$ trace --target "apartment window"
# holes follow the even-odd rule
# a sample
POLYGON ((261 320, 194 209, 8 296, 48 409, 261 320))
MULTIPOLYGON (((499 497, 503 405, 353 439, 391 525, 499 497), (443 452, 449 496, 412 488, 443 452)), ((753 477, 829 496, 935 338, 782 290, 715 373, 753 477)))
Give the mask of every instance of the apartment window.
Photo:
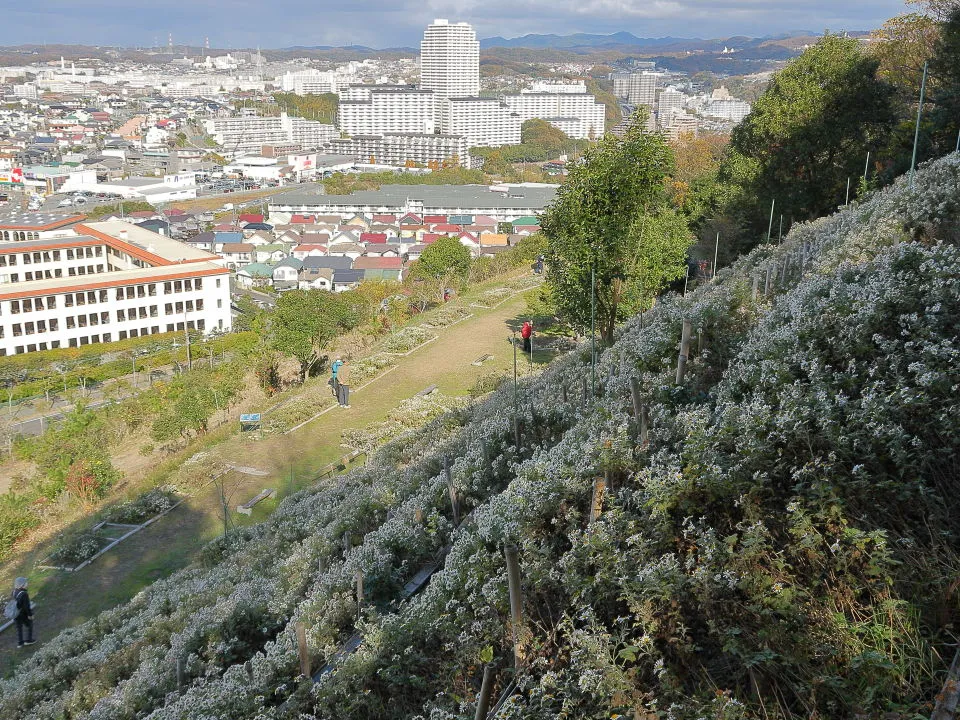
POLYGON ((189 312, 193 312, 194 308, 194 304, 193 301, 189 300, 187 301, 186 302, 186 311, 189 312))
POLYGON ((197 290, 201 290, 202 288, 202 279, 198 278, 194 280, 194 289, 197 290))
POLYGON ((66 259, 71 260, 75 259, 74 258, 74 250, 72 249, 67 249, 66 252, 66 259))
POLYGON ((106 343, 111 342, 112 333, 104 333, 102 337, 103 342, 106 343))
POLYGON ((50 254, 48 251, 44 251, 43 254, 43 261, 46 262, 50 262, 51 258, 50 254))
POLYGON ((144 305, 144 307, 140 307, 138 310, 138 316, 141 320, 142 319, 147 317, 147 309, 144 305))
POLYGON ((87 258, 91 258, 95 255, 93 253, 93 249, 89 247, 88 247, 86 248, 85 249, 85 257, 87 258))
POLYGON ((16 346, 15 349, 15 354, 22 354, 24 351, 24 346, 16 346))
POLYGON ((176 303, 176 312, 178 315, 183 313, 184 311, 184 304, 183 302, 180 302, 176 303))
POLYGON ((10 304, 10 310, 11 314, 16 314, 20 313, 20 302, 16 300, 12 300, 10 304))
POLYGON ((218 278, 216 280, 216 288, 220 288, 221 286, 221 280, 222 279, 218 278))
POLYGON ((86 271, 85 267, 81 266, 78 266, 76 270, 77 275, 85 275, 86 271))
POLYGON ((158 306, 156 305, 152 305, 154 306, 150 306, 150 316, 153 317, 158 317, 158 306))
POLYGON ((107 290, 100 290, 99 293, 99 301, 102 303, 106 303, 108 300, 108 294, 107 290))
POLYGON ((95 256, 100 258, 103 254, 103 248, 99 246, 95 248, 95 256))
POLYGON ((52 340, 50 344, 51 349, 56 349, 60 348, 61 342, 58 340, 52 340))
POLYGON ((120 300, 124 299, 124 292, 123 288, 118 288, 116 291, 115 298, 116 300, 120 300))
POLYGON ((92 291, 88 291, 86 297, 88 304, 95 304, 97 301, 97 293, 92 291))
POLYGON ((64 307, 73 307, 74 303, 73 295, 68 293, 64 295, 64 307))
POLYGON ((173 307, 172 303, 166 303, 164 307, 165 309, 165 315, 169 315, 173 313, 173 307))
POLYGON ((174 292, 178 293, 183 291, 183 285, 182 281, 175 281, 174 284, 174 292))
POLYGON ((164 285, 164 293, 169 295, 172 291, 172 284, 169 282, 165 282, 164 285))
POLYGON ((135 288, 131 286, 126 288, 126 298, 128 299, 132 299, 136 296, 136 292, 135 288))
POLYGON ((99 317, 97 313, 91 313, 89 316, 90 326, 94 326, 99 324, 99 317))
POLYGON ((23 264, 31 264, 31 258, 30 254, 24 252, 23 257, 23 264))
POLYGON ((104 311, 100 313, 101 324, 108 324, 109 322, 109 312, 104 311))
POLYGON ((82 306, 86 304, 86 297, 84 293, 77 293, 75 296, 77 306, 82 306))
POLYGON ((123 340, 127 339, 127 332, 125 331, 119 331, 118 334, 118 340, 123 340))
POLYGON ((96 267, 97 272, 102 273, 104 270, 104 265, 102 264, 97 264, 96 267))
POLYGON ((0 267, 5 267, 7 264, 7 256, 5 255, 0 255, 0 267))
POLYGON ((184 282, 184 287, 185 291, 191 291, 192 289, 192 283, 190 279, 186 279, 184 282))
POLYGON ((172 324, 167 324, 166 327, 166 332, 173 332, 175 328, 176 327, 172 324))
POLYGON ((86 315, 77 315, 77 321, 78 327, 87 327, 88 320, 86 315))
POLYGON ((151 329, 151 334, 155 334, 159 333, 159 326, 152 326, 151 329))
MULTIPOLYGON (((217 308, 220 309, 222 308, 222 299, 218 299, 217 302, 217 308)), ((202 299, 201 301, 197 301, 201 303, 202 303, 202 299)))
POLYGON ((69 340, 69 347, 74 348, 78 346, 78 342, 76 338, 72 338, 70 339, 69 340))
POLYGON ((34 352, 38 349, 36 344, 28 344, 27 347, 27 351, 30 352, 34 352))
POLYGON ((148 295, 152 297, 157 295, 157 289, 156 284, 150 284, 148 287, 148 295))
POLYGON ((138 299, 139 298, 143 298, 146 294, 146 290, 144 286, 140 285, 141 286, 137 286, 136 290, 138 299))
POLYGON ((53 257, 54 261, 60 261, 61 259, 61 251, 59 250, 54 250, 53 253, 53 257))
POLYGON ((76 321, 74 316, 68 316, 66 319, 66 325, 67 329, 74 329, 76 326, 76 321))
POLYGON ((16 273, 12 273, 10 276, 10 282, 17 282, 19 279, 19 275, 16 273))
POLYGON ((131 338, 135 338, 138 337, 138 333, 139 334, 137 329, 132 329, 129 334, 131 338))
POLYGON ((39 311, 44 309, 44 303, 42 298, 35 298, 33 302, 34 305, 34 309, 39 311))
POLYGON ((38 320, 37 323, 37 331, 38 333, 42 333, 46 332, 46 321, 42 320, 38 320))
POLYGON ((20 337, 23 333, 21 324, 17 323, 12 325, 12 332, 14 337, 20 337))
POLYGON ((205 320, 200 318, 197 322, 197 327, 200 331, 204 331, 205 329, 205 320))
MULTIPOLYGON (((33 272, 26 272, 25 275, 25 280, 28 281, 33 280, 33 272)), ((38 275, 40 274, 38 271, 38 275)))
POLYGON ((55 332, 59 330, 58 323, 58 319, 53 318, 49 320, 49 328, 51 332, 55 332))
POLYGON ((88 345, 90 341, 88 337, 82 337, 80 338, 79 339, 79 344, 82 346, 88 345))
POLYGON ((118 321, 122 322, 126 320, 126 316, 125 311, 124 309, 118 309, 117 312, 117 317, 118 321))
POLYGON ((28 335, 34 334, 35 330, 35 326, 33 322, 25 322, 24 325, 24 333, 28 335))
POLYGON ((90 338, 92 344, 98 344, 100 341, 100 336, 98 335, 92 335, 90 338))
POLYGON ((22 300, 22 307, 21 305, 22 312, 27 313, 32 311, 32 305, 31 300, 29 298, 22 300))

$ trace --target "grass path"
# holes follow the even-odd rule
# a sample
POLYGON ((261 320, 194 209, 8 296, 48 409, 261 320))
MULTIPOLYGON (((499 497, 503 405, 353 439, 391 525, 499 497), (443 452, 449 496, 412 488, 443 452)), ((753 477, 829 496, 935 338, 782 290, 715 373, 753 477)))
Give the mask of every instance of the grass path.
MULTIPOLYGON (((335 408, 289 436, 268 436, 260 440, 235 436, 210 451, 224 461, 269 471, 269 478, 232 472, 223 479, 232 509, 266 487, 277 487, 281 497, 291 490, 311 484, 318 469, 345 453, 341 443, 344 429, 363 428, 386 417, 401 401, 434 384, 446 395, 465 395, 480 376, 512 368, 513 352, 507 340, 526 304, 522 293, 491 310, 470 308, 476 315, 440 332, 437 340, 400 359, 396 369, 351 396, 351 409, 335 408), (471 363, 486 353, 494 356, 478 367, 471 363)), ((170 514, 108 552, 78 574, 50 573, 31 577, 32 596, 37 604, 36 629, 41 642, 68 628, 130 598, 147 585, 190 563, 200 549, 223 530, 219 491, 211 485, 170 514)), ((16 650, 13 629, 0 633, 0 673, 5 674, 31 650, 16 650)), ((276 499, 258 505, 250 519, 231 511, 231 521, 236 524, 263 521, 276 506, 276 499)))

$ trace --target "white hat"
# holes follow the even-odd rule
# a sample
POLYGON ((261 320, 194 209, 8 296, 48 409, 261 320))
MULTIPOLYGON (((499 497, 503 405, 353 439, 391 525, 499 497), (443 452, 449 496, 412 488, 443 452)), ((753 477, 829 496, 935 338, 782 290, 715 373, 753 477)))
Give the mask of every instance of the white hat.
POLYGON ((28 584, 27 578, 23 577, 18 577, 15 581, 15 589, 26 588, 28 584))

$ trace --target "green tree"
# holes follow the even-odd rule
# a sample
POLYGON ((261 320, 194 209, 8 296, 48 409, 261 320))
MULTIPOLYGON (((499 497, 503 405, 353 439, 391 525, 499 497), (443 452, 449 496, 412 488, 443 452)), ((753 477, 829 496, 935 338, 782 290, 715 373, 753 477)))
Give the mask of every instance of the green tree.
POLYGON ((445 289, 452 285, 459 286, 465 281, 469 272, 472 258, 469 250, 454 237, 442 237, 427 247, 411 268, 409 278, 414 284, 434 285, 436 293, 435 297, 439 301, 443 301, 445 289))
POLYGON ((882 147, 893 123, 891 86, 877 77, 878 60, 862 52, 858 41, 829 34, 778 73, 753 107, 751 114, 734 130, 729 151, 721 168, 720 181, 734 184, 739 191, 732 200, 755 238, 767 230, 771 200, 776 200, 777 212, 795 220, 807 220, 830 212, 844 201, 847 178, 856 178, 862 174, 866 153, 882 147))
POLYGON ((320 290, 293 290, 280 295, 271 318, 270 330, 271 344, 276 350, 296 358, 300 364, 300 382, 304 382, 316 367, 330 342, 340 333, 356 326, 362 314, 361 309, 347 299, 337 294, 320 290))
POLYGON ((958 5, 942 25, 940 34, 930 66, 931 75, 936 79, 936 84, 931 96, 934 106, 931 117, 934 151, 938 155, 955 149, 960 131, 960 5, 958 5))
POLYGON ((546 241, 547 286, 560 316, 576 328, 590 328, 592 297, 595 293, 597 326, 604 343, 612 343, 617 322, 650 301, 663 284, 682 275, 684 254, 691 241, 685 223, 668 208, 667 176, 673 169, 672 152, 661 135, 645 134, 635 125, 622 140, 610 135, 586 151, 585 162, 575 166, 559 190, 554 204, 539 218, 546 241))

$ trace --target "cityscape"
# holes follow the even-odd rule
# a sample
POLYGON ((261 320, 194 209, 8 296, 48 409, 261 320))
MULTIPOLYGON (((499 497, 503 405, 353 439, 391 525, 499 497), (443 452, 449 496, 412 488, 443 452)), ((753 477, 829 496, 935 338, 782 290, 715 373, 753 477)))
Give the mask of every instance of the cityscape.
POLYGON ((56 0, 0 7, 0 587, 0 720, 920 720, 959 720, 960 514, 960 0, 872 0, 843 4, 795 0, 410 3, 224 0, 56 0))

